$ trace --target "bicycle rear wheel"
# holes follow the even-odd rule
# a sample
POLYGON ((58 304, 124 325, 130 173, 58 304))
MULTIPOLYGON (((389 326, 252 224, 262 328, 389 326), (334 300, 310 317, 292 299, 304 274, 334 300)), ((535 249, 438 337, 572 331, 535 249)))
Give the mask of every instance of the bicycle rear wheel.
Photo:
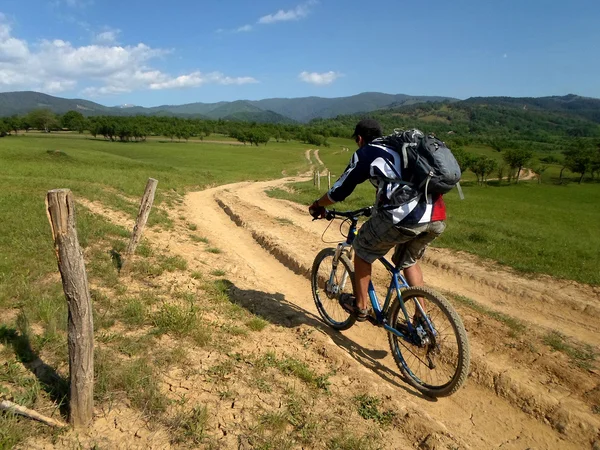
POLYGON ((345 255, 341 255, 335 269, 333 267, 333 262, 336 250, 333 248, 324 248, 316 257, 313 264, 311 274, 311 281, 313 296, 316 306, 323 320, 331 327, 338 330, 344 330, 349 328, 356 322, 356 318, 344 310, 339 302, 339 296, 343 293, 353 293, 354 277, 354 272, 352 264, 345 255))
MULTIPOLYGON (((408 382, 424 394, 434 397, 449 396, 458 390, 466 380, 469 371, 470 353, 467 335, 461 319, 449 302, 437 292, 425 287, 412 287, 401 291, 402 297, 409 319, 413 320, 417 311, 416 303, 419 297, 424 300, 424 310, 432 327, 424 319, 417 319, 415 331, 412 336, 405 339, 400 338, 392 333, 388 334, 389 343, 395 361, 408 382)), ((389 325, 400 330, 407 329, 406 318, 401 307, 400 300, 396 299, 389 309, 388 318, 389 325)))

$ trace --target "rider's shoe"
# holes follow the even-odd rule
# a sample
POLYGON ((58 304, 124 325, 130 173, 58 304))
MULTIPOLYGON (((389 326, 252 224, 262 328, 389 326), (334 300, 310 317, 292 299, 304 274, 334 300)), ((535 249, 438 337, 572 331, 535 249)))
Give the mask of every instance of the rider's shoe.
POLYGON ((357 321, 362 322, 368 320, 369 310, 367 309, 361 309, 356 306, 356 299, 354 295, 346 293, 342 293, 339 298, 339 302, 343 309, 347 312, 355 316, 357 321))

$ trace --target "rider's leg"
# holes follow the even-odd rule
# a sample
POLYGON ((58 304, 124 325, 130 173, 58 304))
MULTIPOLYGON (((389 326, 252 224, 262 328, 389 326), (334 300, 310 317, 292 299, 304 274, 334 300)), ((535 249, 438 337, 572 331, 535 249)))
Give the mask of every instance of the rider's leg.
MULTIPOLYGON (((418 261, 414 265, 404 268, 403 270, 407 283, 411 286, 424 286, 424 280, 422 270, 418 261)), ((422 308, 425 310, 426 305, 423 298, 419 297, 419 302, 422 308)))
POLYGON ((372 265, 355 254, 354 262, 356 290, 355 294, 357 307, 361 309, 367 309, 369 304, 368 288, 371 280, 372 265))
POLYGON ((423 286, 424 284, 423 272, 418 261, 414 265, 404 268, 403 270, 407 283, 411 286, 423 286))

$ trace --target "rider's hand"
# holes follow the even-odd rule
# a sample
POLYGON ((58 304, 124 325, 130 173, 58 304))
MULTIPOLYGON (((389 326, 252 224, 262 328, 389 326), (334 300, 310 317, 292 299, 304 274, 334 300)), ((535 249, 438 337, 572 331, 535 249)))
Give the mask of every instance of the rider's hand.
POLYGON ((325 217, 326 213, 326 211, 325 207, 321 206, 318 205, 318 201, 317 199, 314 203, 309 206, 309 213, 313 218, 314 219, 321 219, 325 217))

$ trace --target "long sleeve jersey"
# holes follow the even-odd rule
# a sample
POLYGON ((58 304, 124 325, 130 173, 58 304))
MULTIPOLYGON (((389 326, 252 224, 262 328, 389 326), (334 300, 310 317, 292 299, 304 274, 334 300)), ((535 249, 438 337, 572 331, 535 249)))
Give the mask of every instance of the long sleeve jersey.
POLYGON ((402 181, 411 179, 409 173, 402 174, 401 155, 393 150, 382 145, 374 144, 368 144, 357 150, 352 156, 349 164, 344 172, 327 193, 330 200, 334 202, 342 201, 352 193, 357 185, 369 179, 376 189, 376 195, 375 208, 390 216, 394 224, 406 225, 427 223, 439 220, 445 220, 446 216, 445 207, 442 196, 438 194, 426 196, 402 181))

